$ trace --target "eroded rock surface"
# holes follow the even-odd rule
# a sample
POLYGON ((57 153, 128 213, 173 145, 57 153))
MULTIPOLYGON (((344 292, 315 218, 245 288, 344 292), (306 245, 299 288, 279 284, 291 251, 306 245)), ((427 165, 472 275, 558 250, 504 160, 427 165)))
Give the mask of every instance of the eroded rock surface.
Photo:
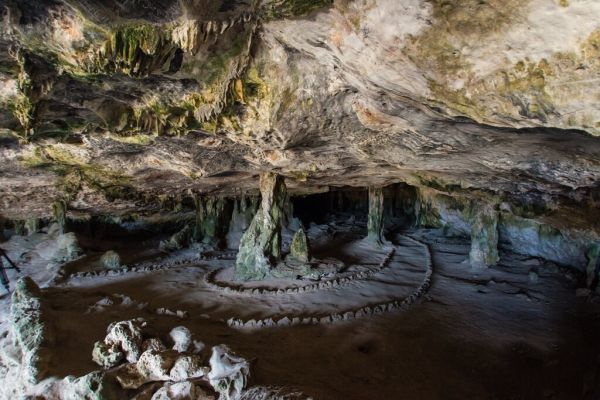
POLYGON ((212 354, 210 360, 210 373, 207 375, 211 385, 220 395, 224 400, 239 400, 243 391, 247 386, 250 374, 250 366, 248 361, 232 352, 226 345, 220 345, 212 348, 212 354))
POLYGON ((281 257, 281 232, 284 214, 284 209, 287 193, 283 177, 272 173, 263 173, 260 178, 261 197, 261 204, 250 225, 242 237, 235 267, 235 279, 244 280, 263 279, 268 275, 269 271, 281 257))

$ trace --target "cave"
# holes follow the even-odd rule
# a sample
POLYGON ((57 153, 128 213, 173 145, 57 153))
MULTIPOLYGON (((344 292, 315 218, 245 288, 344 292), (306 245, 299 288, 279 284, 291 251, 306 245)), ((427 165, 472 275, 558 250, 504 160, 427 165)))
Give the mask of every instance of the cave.
POLYGON ((600 400, 600 37, 600 3, 596 0, 13 0, 0 2, 0 400, 254 400, 505 399, 600 400))

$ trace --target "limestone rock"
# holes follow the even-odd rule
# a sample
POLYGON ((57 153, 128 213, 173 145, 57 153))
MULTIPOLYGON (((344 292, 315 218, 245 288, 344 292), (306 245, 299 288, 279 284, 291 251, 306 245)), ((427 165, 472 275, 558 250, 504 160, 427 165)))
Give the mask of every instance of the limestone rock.
POLYGON ((193 234, 194 239, 206 244, 211 244, 217 247, 222 247, 225 242, 225 237, 228 231, 231 214, 231 209, 227 200, 221 197, 203 197, 195 196, 196 214, 196 221, 193 234))
POLYGON ((311 257, 310 252, 310 246, 308 238, 302 227, 294 234, 290 248, 290 256, 291 258, 300 262, 309 262, 311 257))
POLYGON ((201 365, 201 357, 194 355, 181 355, 177 352, 173 350, 158 351, 154 350, 146 350, 140 357, 136 363, 127 364, 121 367, 117 373, 116 378, 123 388, 128 389, 136 389, 148 382, 163 381, 182 381, 201 377, 208 373, 208 368, 201 365))
POLYGON ((239 280, 257 280, 265 278, 276 261, 281 258, 281 231, 287 192, 283 177, 273 173, 262 173, 260 179, 260 186, 262 198, 261 205, 254 217, 248 229, 244 234, 241 240, 235 268, 235 277, 239 280))
POLYGON ((192 238, 193 232, 192 227, 188 224, 183 227, 182 229, 175 233, 167 240, 160 242, 160 249, 166 251, 172 251, 180 249, 188 245, 192 238))
POLYGON ((367 240, 376 245, 382 245, 385 241, 383 234, 384 225, 383 222, 383 207, 384 199, 383 188, 379 187, 369 187, 369 202, 368 225, 367 224, 368 233, 367 240))
POLYGON ((106 369, 112 368, 120 363, 125 359, 125 355, 117 343, 113 343, 107 344, 103 341, 97 341, 94 345, 92 353, 92 360, 99 365, 106 369))
POLYGON ((198 386, 193 384, 192 382, 180 382, 176 383, 167 383, 152 396, 151 400, 215 400, 214 396, 208 394, 198 386))
POLYGON ((219 399, 228 400, 239 400, 240 396, 247 385, 250 374, 250 365, 245 359, 236 355, 225 345, 220 345, 212 347, 212 354, 209 362, 211 368, 208 377, 210 384, 220 395, 219 399))
POLYGON ((588 288, 592 288, 594 284, 597 284, 598 278, 598 268, 600 256, 600 244, 596 243, 591 245, 586 253, 586 255, 588 262, 586 268, 586 284, 588 288))
POLYGON ((498 251, 498 215, 493 206, 478 204, 474 206, 474 215, 472 220, 471 237, 471 249, 469 255, 471 266, 476 269, 481 268, 485 268, 496 264, 499 260, 498 251))
POLYGON ((162 351, 166 350, 166 347, 159 338, 150 338, 148 339, 144 340, 142 344, 142 352, 149 350, 162 351))
POLYGON ((179 326, 174 328, 170 332, 170 336, 174 343, 173 349, 181 353, 188 351, 189 348, 192 343, 192 336, 190 330, 183 326, 179 326))
POLYGON ((53 204, 53 212, 55 220, 58 225, 60 234, 64 234, 66 231, 66 216, 67 204, 65 200, 59 199, 61 200, 56 200, 53 204))
POLYGON ((126 398, 118 388, 114 380, 103 372, 96 371, 79 378, 66 377, 63 384, 64 389, 62 399, 67 400, 118 400, 126 398))
POLYGON ((75 260, 81 256, 83 252, 79 246, 79 242, 77 238, 73 232, 63 234, 59 235, 56 239, 56 244, 53 252, 51 256, 51 261, 62 262, 67 262, 75 260))
POLYGON ((147 326, 147 322, 141 318, 111 323, 107 329, 107 335, 104 340, 104 344, 117 346, 125 355, 128 362, 136 362, 139 358, 142 352, 143 334, 143 329, 147 326))
POLYGON ((23 368, 22 377, 27 384, 35 384, 45 377, 48 371, 48 365, 50 358, 50 353, 49 349, 52 345, 54 340, 53 332, 49 324, 47 313, 43 304, 43 299, 41 291, 35 282, 29 276, 18 280, 12 296, 11 313, 11 330, 21 354, 21 361, 23 368))
POLYGON ((101 262, 106 268, 111 269, 117 269, 121 267, 121 260, 119 254, 112 250, 109 250, 102 255, 100 260, 101 262))

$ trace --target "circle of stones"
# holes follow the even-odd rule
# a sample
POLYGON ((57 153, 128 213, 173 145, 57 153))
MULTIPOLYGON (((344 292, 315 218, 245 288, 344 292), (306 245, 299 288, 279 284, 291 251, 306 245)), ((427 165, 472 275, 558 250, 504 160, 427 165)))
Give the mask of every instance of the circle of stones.
POLYGON ((403 311, 407 309, 429 289, 433 272, 433 267, 431 254, 428 245, 408 236, 400 235, 408 240, 422 247, 425 251, 426 270, 425 275, 421 283, 415 291, 409 296, 405 298, 400 298, 385 302, 373 305, 369 305, 343 312, 338 312, 321 316, 285 316, 276 321, 271 317, 256 320, 252 319, 244 321, 238 318, 231 318, 226 322, 229 327, 240 329, 249 328, 253 329, 280 326, 313 325, 314 324, 329 324, 341 321, 346 321, 395 311, 399 310, 403 311))
POLYGON ((88 271, 76 272, 68 275, 66 279, 77 278, 89 278, 105 276, 113 276, 124 275, 129 273, 150 272, 169 269, 175 267, 192 265, 202 261, 218 260, 227 259, 236 253, 227 253, 214 256, 199 256, 165 262, 152 262, 150 261, 138 263, 132 266, 127 266, 119 268, 94 271, 88 271))
POLYGON ((311 283, 306 285, 287 288, 279 288, 275 289, 267 288, 249 288, 241 286, 230 285, 216 280, 217 274, 226 268, 218 268, 204 275, 204 283, 213 289, 227 293, 232 293, 246 295, 278 295, 310 292, 324 289, 337 287, 348 284, 358 279, 365 279, 383 270, 388 266, 395 251, 393 247, 380 263, 377 268, 366 271, 360 271, 348 276, 337 278, 315 283, 311 283))

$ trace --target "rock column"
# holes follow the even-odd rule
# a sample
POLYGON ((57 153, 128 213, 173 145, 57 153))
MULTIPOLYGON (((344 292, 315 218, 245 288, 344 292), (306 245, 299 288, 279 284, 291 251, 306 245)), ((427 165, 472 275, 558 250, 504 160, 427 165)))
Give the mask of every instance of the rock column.
POLYGON ((261 204, 249 227, 242 237, 235 267, 235 278, 239 280, 257 280, 264 279, 268 274, 271 268, 281 257, 281 232, 284 216, 284 209, 287 196, 287 192, 283 178, 273 173, 263 173, 260 178, 261 204))
POLYGON ((66 231, 66 216, 67 204, 63 199, 54 201, 53 206, 53 212, 55 220, 58 225, 60 234, 64 234, 66 231))
POLYGON ((226 198, 214 197, 209 197, 205 198, 199 197, 195 197, 196 213, 196 224, 194 230, 194 239, 207 244, 212 244, 221 247, 224 243, 226 234, 228 230, 230 221, 231 209, 228 205, 226 198))
POLYGON ((369 202, 368 225, 367 224, 368 232, 367 240, 374 244, 379 245, 384 244, 385 240, 383 235, 384 223, 383 213, 384 207, 384 199, 383 188, 379 187, 369 187, 369 202))
POLYGON ((496 264, 499 260, 498 251, 498 231, 497 227, 498 221, 498 212, 490 205, 476 205, 477 208, 474 213, 471 226, 471 248, 469 256, 472 268, 479 269, 488 267, 496 264))

